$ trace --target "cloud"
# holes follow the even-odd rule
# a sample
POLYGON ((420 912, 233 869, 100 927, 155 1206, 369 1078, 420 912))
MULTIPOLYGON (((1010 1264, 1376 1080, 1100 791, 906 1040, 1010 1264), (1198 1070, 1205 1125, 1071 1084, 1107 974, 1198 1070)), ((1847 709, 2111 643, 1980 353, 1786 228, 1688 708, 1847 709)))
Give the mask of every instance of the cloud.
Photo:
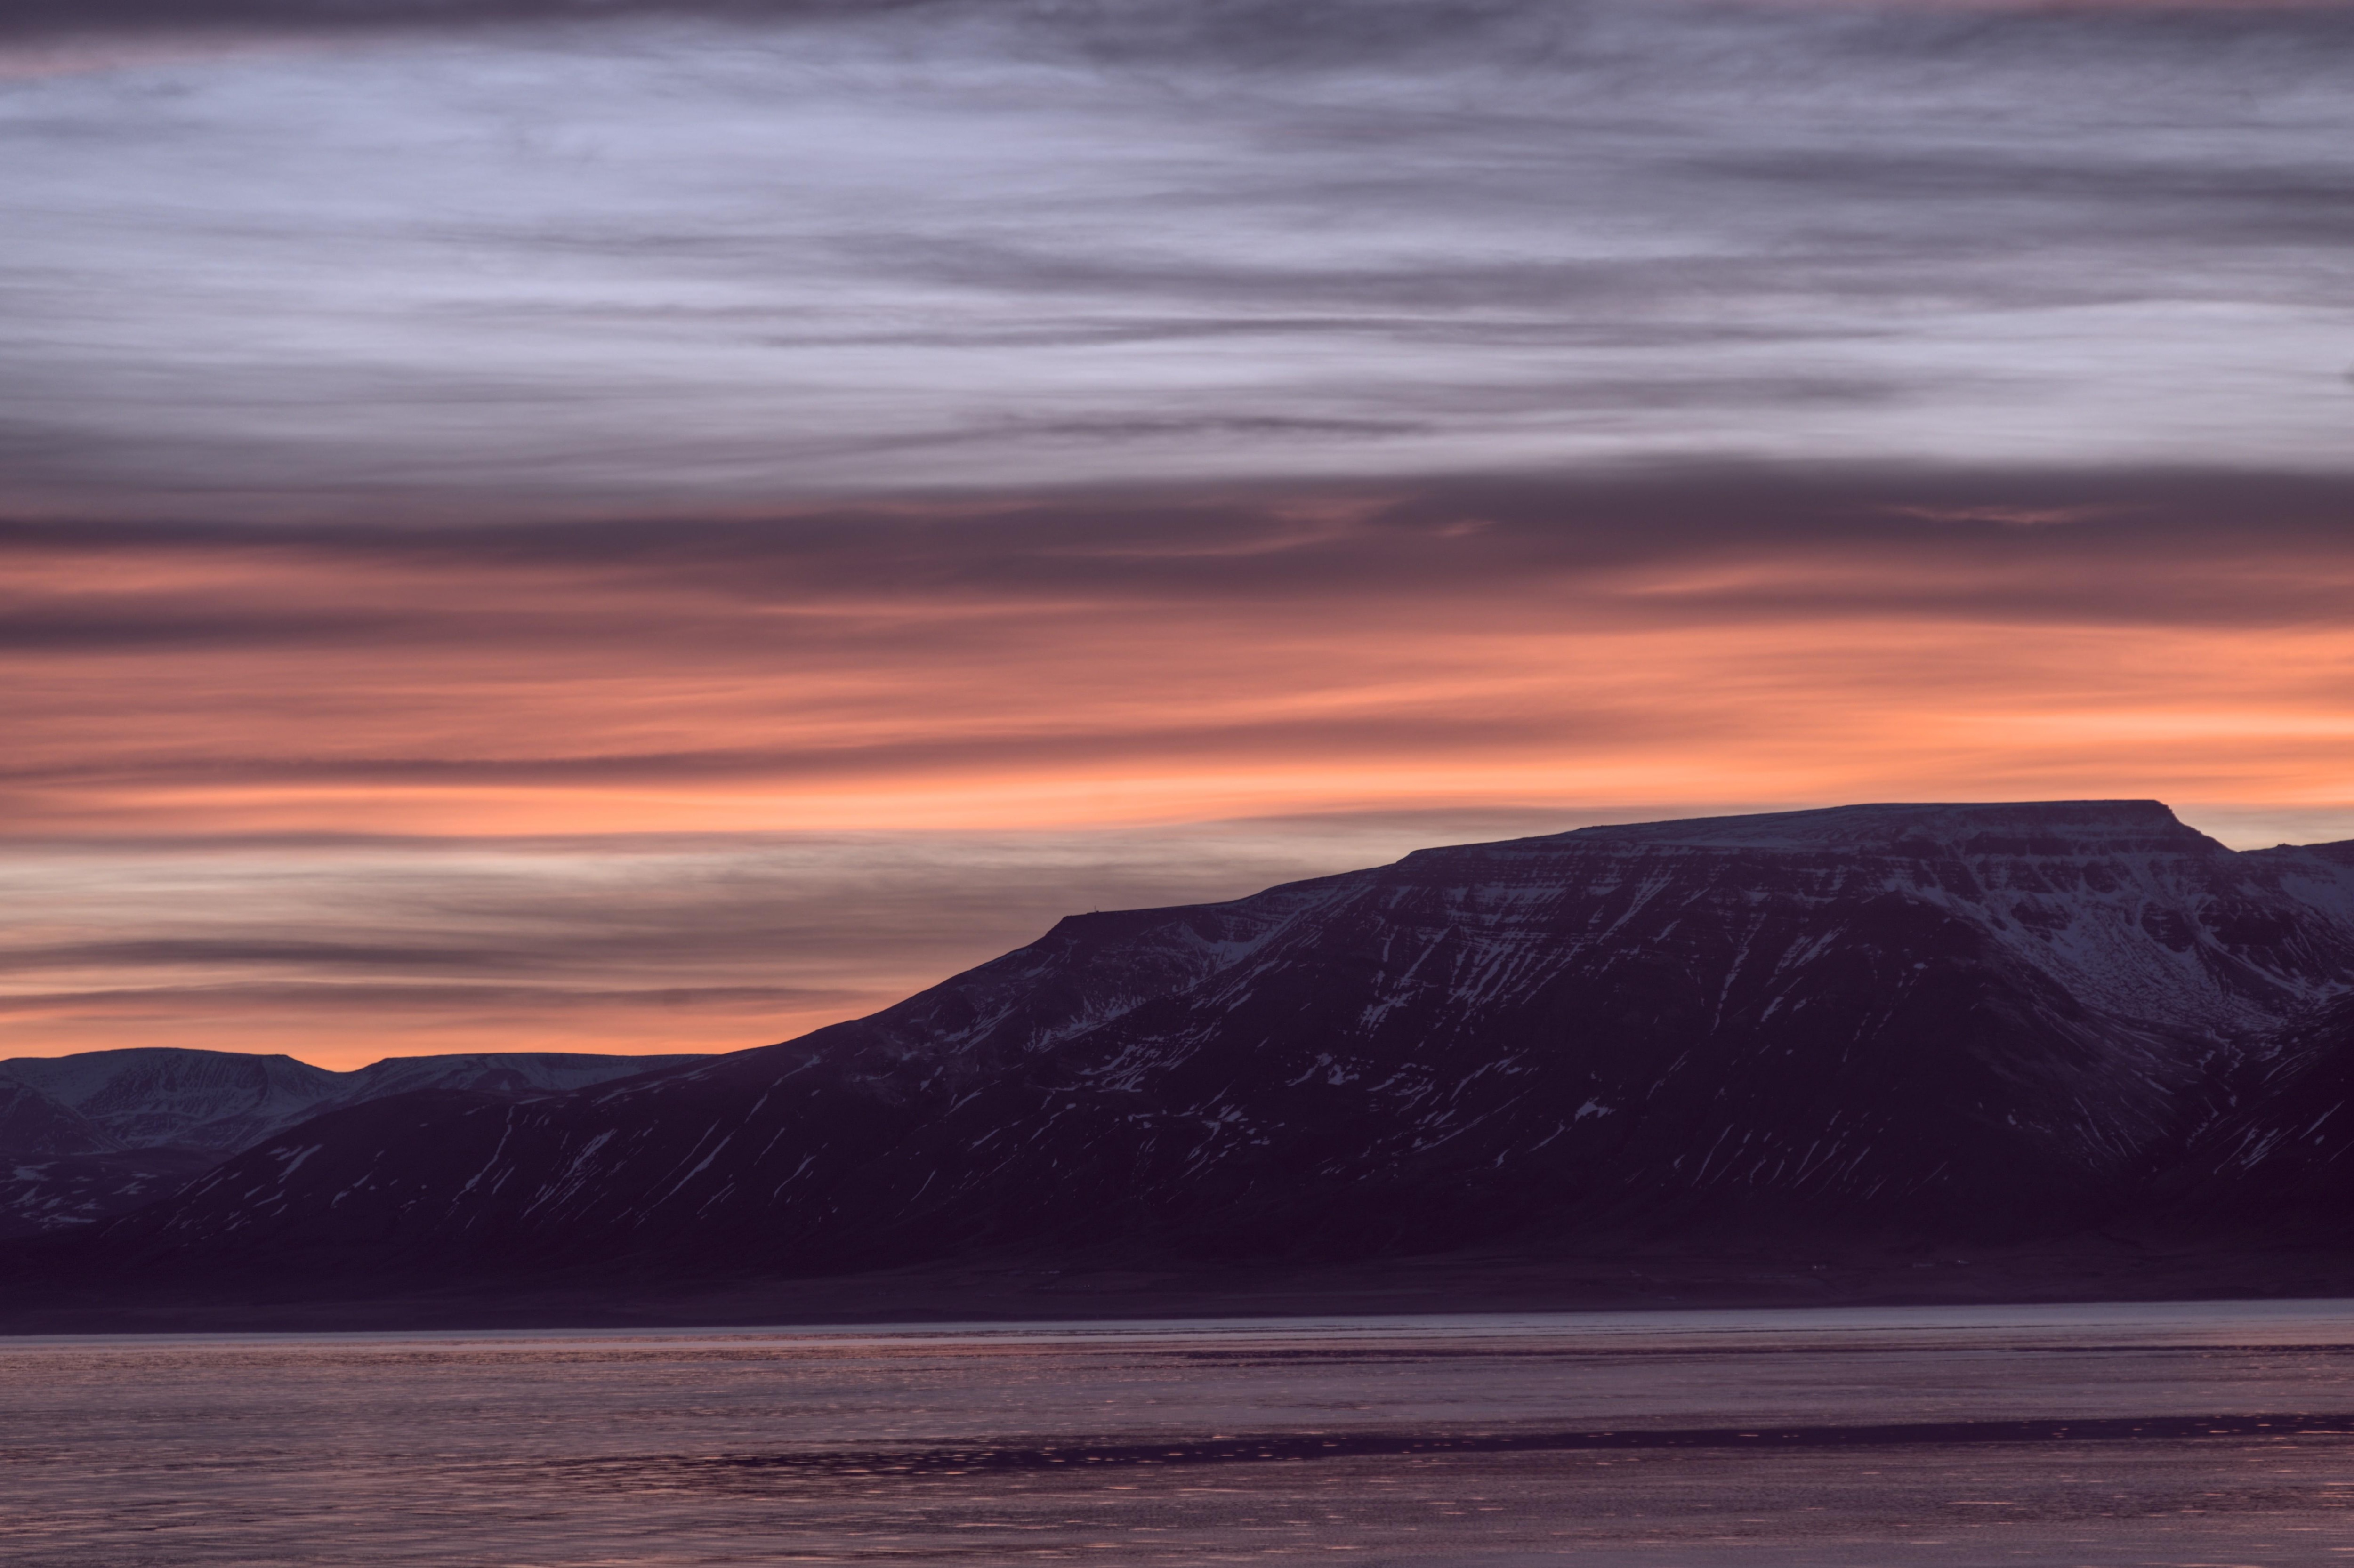
POLYGON ((0 331, 0 436, 16 509, 86 517, 167 504, 182 517, 339 512, 376 501, 446 505, 769 503, 937 488, 1485 472, 1675 457, 2077 464, 2146 461, 2342 469, 2354 412, 2342 378, 2354 313, 2342 285, 2354 128, 2336 68, 2354 37, 2349 8, 1400 3, 1340 6, 1199 4, 498 7, 173 6, 175 26, 238 23, 239 47, 213 56, 127 56, 115 67, 27 78, 0 105, 10 310, 0 331))
POLYGON ((173 1042, 277 1047, 345 1065, 398 1048, 726 1048, 869 1009, 1085 908, 1220 897, 1440 842, 1596 821, 1878 799, 2159 796, 2264 839, 2352 832, 2354 635, 2345 197, 2354 193, 2348 6, 1547 4, 439 5, 0 3, 0 289, 1 892, 37 916, 0 937, 0 997, 19 1050, 173 1042))
POLYGON ((2354 480, 2240 472, 1733 469, 1349 486, 1176 487, 842 504, 753 515, 277 523, 21 523, 0 527, 1 903, 27 913, 0 937, 0 995, 14 1050, 60 1051, 159 1042, 287 1051, 334 1065, 436 1049, 728 1049, 870 1011, 1085 909, 1209 900, 1448 842, 1624 820, 1872 800, 2162 796, 2238 843, 2354 834, 2354 480))
POLYGON ((2349 756, 2342 698, 2354 662, 2342 609, 2354 587, 2354 482, 2290 474, 1727 470, 1242 491, 1204 487, 835 506, 760 516, 608 518, 543 524, 21 524, 0 528, 11 748, 0 769, 10 832, 557 830, 1008 827, 1331 810, 1723 798, 1727 776, 1774 800, 1953 794, 2158 794, 2250 803, 2329 800, 2349 756))
POLYGON ((906 615, 925 613, 928 638, 990 635, 949 612, 1093 613, 1108 605, 1237 607, 1253 601, 1475 602, 1492 615, 1497 593, 1538 580, 1599 610, 1611 603, 1716 621, 1747 613, 2235 622, 2337 618, 2342 556, 2354 539, 2354 479, 2178 468, 2053 470, 1680 464, 1517 479, 1433 479, 1307 486, 1158 486, 843 503, 716 516, 691 512, 628 516, 249 524, 169 522, 0 522, 16 591, 0 635, 21 649, 506 640, 598 635, 619 609, 644 641, 737 640, 749 614, 778 650, 904 639, 906 615))
POLYGON ((768 22, 867 16, 907 11, 950 9, 939 0, 0 0, 0 26, 37 34, 218 27, 353 30, 434 27, 465 29, 520 22, 606 21, 634 16, 704 16, 768 22))

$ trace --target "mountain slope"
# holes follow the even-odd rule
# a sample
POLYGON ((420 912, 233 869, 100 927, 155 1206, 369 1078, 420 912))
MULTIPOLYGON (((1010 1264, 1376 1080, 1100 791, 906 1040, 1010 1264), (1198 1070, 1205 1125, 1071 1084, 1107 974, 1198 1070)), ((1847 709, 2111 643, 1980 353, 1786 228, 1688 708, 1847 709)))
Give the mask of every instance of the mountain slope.
MULTIPOLYGON (((96 1153, 168 1147, 226 1156, 331 1105, 347 1077, 283 1056, 159 1048, 135 1048, 48 1058, 16 1058, 0 1062, 0 1078, 37 1093, 81 1120, 95 1136, 90 1147, 58 1152, 96 1153)), ((8 1154, 27 1152, 12 1140, 0 1146, 8 1154)))
POLYGON ((63 1104, 28 1085, 0 1076, 0 1157, 48 1157, 111 1152, 119 1147, 107 1132, 69 1105, 63 1104))
POLYGON ((2203 1134, 2168 1185, 2187 1210, 2278 1228, 2348 1228, 2354 1224, 2354 997, 2333 1003, 2254 1055, 2239 1076, 2232 1105, 2203 1134))
POLYGON ((461 1089, 509 1097, 568 1090, 701 1058, 667 1056, 627 1057, 578 1054, 480 1054, 387 1059, 350 1073, 331 1072, 287 1057, 155 1047, 0 1061, 0 1236, 52 1230, 120 1213, 154 1201, 229 1155, 322 1113, 422 1088, 461 1089))
MULTIPOLYGON (((544 1053, 472 1054, 386 1059, 349 1073, 318 1068, 286 1056, 153 1047, 88 1053, 59 1057, 0 1059, 0 1087, 33 1091, 95 1132, 95 1143, 88 1149, 58 1149, 56 1152, 103 1152, 161 1147, 226 1155, 326 1110, 423 1088, 455 1088, 514 1094, 560 1092, 695 1058, 544 1053)), ((11 1135, 0 1122, 0 1156, 39 1151, 11 1135)))
POLYGON ((2328 851, 2234 854, 2147 801, 1877 807, 1612 828, 1416 853, 1392 866, 1288 885, 1227 904, 1088 916, 881 1013, 792 1042, 610 1086, 517 1103, 446 1093, 381 1099, 292 1128, 95 1240, 111 1258, 237 1260, 237 1266, 466 1271, 593 1264, 791 1271, 909 1259, 991 1242, 1119 1239, 1196 1251, 1355 1253, 1511 1232, 1740 1223, 1981 1236, 2047 1232, 2117 1213, 2211 1126, 2269 1040, 2354 983, 2354 864, 2328 851))

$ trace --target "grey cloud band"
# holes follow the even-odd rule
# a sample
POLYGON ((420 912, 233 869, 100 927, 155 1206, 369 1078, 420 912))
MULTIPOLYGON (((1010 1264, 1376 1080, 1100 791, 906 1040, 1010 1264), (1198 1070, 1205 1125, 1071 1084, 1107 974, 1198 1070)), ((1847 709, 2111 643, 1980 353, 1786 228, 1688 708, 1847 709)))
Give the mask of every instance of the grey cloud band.
POLYGON ((248 24, 238 46, 23 63, 0 90, 1 199, 0 447, 20 509, 249 514, 257 504, 813 496, 933 486, 1476 472, 1689 457, 2338 468, 2354 447, 2354 100, 2343 91, 2354 14, 2341 7, 2039 10, 1604 5, 615 6, 590 22, 482 7, 385 7, 411 25, 313 33, 292 20, 368 15, 342 7, 174 9, 173 21, 248 24))

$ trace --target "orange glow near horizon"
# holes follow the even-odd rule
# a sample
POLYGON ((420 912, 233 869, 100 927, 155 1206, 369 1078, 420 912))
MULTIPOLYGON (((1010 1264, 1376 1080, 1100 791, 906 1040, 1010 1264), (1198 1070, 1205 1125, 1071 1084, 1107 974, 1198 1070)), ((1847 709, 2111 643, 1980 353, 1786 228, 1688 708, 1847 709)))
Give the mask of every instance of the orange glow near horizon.
MULTIPOLYGON (((60 915, 28 899, 0 1003, 0 1056, 160 1043, 280 1050, 334 1065, 441 1049, 737 1049, 871 1010, 1098 900, 1213 897, 1405 852, 1414 829, 1316 851, 1201 849, 1217 875, 1161 868, 1112 886, 1083 870, 1005 904, 960 845, 986 834, 1129 835, 1237 819, 1479 815, 1543 832, 1641 804, 1656 815, 1888 800, 2154 797, 2263 822, 2345 821, 2354 799, 2354 546, 2337 542, 2341 497, 2325 492, 2299 526, 2017 524, 1988 507, 1955 526, 1882 505, 1870 526, 1661 524, 1564 530, 1450 503, 1408 524, 1357 503, 1227 506, 1119 534, 1057 518, 868 516, 708 530, 449 535, 27 534, 13 544, 5 836, 20 847, 89 845, 129 887, 169 845, 254 841, 280 858, 224 893, 198 877, 60 915), (723 959, 663 948, 665 900, 731 874, 724 860, 646 883, 645 951, 612 947, 596 843, 645 835, 861 835, 906 846, 908 898, 976 899, 969 915, 915 943, 899 906, 843 938, 739 944, 723 959), (426 869, 337 870, 302 835, 410 838, 447 859, 475 841, 567 838, 568 867, 440 929, 426 869), (350 927, 333 953, 303 946, 321 921, 350 927), (414 895, 393 932, 363 906, 414 895), (301 909, 273 892, 311 877, 301 909)), ((716 934, 832 916, 683 903, 716 934)), ((854 875, 826 897, 864 898, 854 875)))
POLYGON ((1477 624, 1547 609, 1525 603, 1467 607, 1457 624, 1331 614, 1310 633, 1201 609, 1169 612, 1150 635, 1122 625, 1119 610, 1007 628, 994 645, 891 656, 848 677, 785 662, 766 673, 728 653, 640 669, 631 648, 564 650, 568 668, 499 672, 311 655, 298 671, 270 652, 90 662, 18 723, 9 810, 15 834, 372 832, 455 834, 1004 829, 1125 824, 1348 810, 1655 801, 2141 796, 2327 806, 2354 795, 2354 628, 2038 625, 1864 620, 1579 625, 1496 630, 1477 624))

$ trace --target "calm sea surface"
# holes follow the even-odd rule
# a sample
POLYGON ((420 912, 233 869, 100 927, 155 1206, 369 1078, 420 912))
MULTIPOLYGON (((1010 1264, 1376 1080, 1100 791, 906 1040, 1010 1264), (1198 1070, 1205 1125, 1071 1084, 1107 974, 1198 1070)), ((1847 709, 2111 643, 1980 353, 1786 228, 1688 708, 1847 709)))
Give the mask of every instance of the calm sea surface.
POLYGON ((57 1338, 0 1341, 0 1560, 14 1568, 202 1564, 1209 1563, 1296 1560, 1481 1564, 2310 1564, 2354 1559, 2354 1302, 1663 1313, 774 1331, 57 1338))

